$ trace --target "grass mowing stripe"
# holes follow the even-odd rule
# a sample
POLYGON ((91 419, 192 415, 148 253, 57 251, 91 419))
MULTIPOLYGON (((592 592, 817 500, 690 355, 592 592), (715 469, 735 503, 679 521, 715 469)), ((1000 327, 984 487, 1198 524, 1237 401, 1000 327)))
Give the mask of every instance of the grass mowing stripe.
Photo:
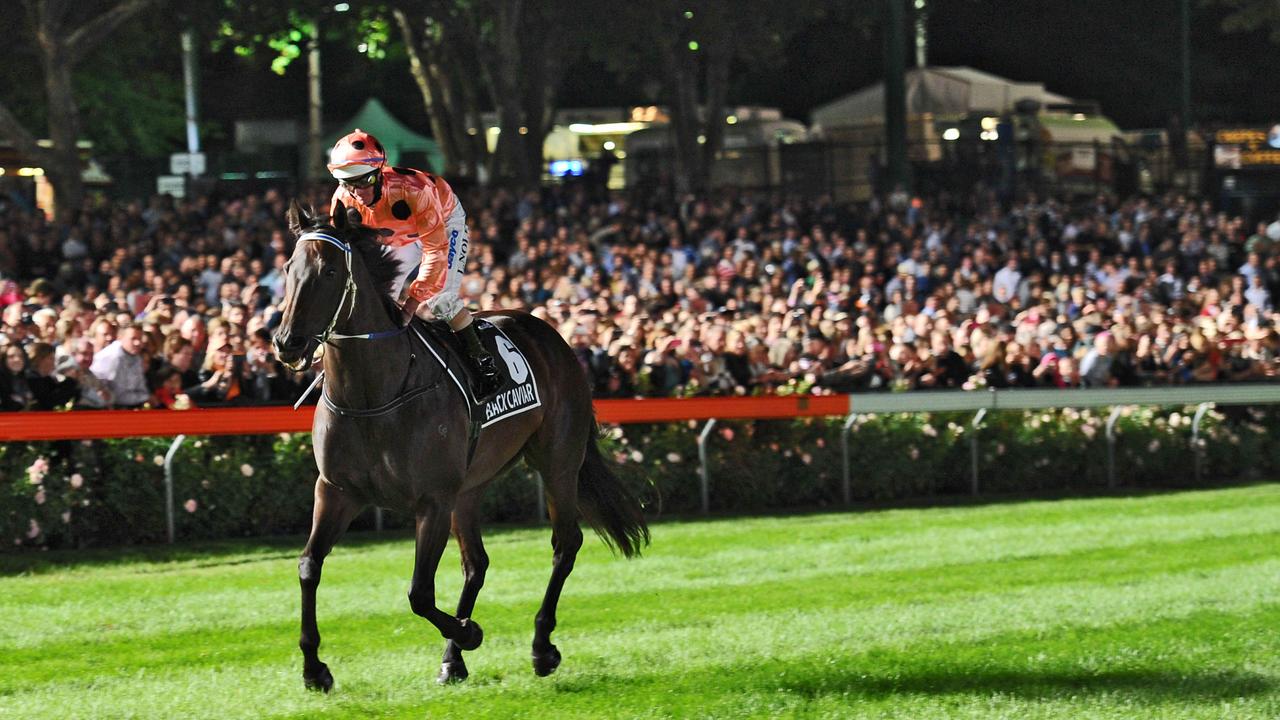
MULTIPOLYGON (((921 637, 961 637, 971 639, 1015 629, 1067 625, 1102 626, 1108 623, 1189 614, 1206 607, 1246 610, 1259 602, 1235 592, 1232 587, 1255 587, 1266 597, 1280 590, 1280 561, 1269 561, 1218 571, 1163 576, 1125 586, 1078 584, 966 595, 958 599, 802 610, 784 606, 776 610, 708 616, 695 613, 674 613, 660 625, 635 622, 623 630, 608 632, 574 626, 558 636, 563 649, 573 648, 574 662, 620 679, 688 655, 704 652, 710 637, 724 657, 766 663, 815 653, 827 647, 891 645, 921 637), (762 628, 772 628, 774 633, 803 633, 804 642, 786 642, 782 637, 762 636, 762 628)), ((371 654, 386 655, 390 644, 346 624, 330 634, 330 661, 336 672, 356 657, 367 661, 366 647, 379 647, 371 654)), ((232 662, 251 667, 255 660, 237 656, 232 646, 212 663, 172 664, 158 668, 136 667, 123 674, 173 676, 177 685, 186 685, 184 678, 201 677, 232 662)), ((507 642, 472 655, 472 671, 480 675, 497 658, 509 669, 524 666, 528 650, 524 643, 507 642)), ((439 642, 425 643, 414 637, 404 654, 418 657, 419 666, 431 667, 439 642)), ((288 653, 291 664, 296 665, 296 655, 288 653)), ((288 661, 282 654, 275 663, 288 661)))
MULTIPOLYGON (((915 584, 921 573, 913 568, 853 574, 836 562, 819 571, 783 574, 759 573, 754 579, 743 574, 726 574, 721 584, 698 584, 668 598, 663 609, 670 612, 702 612, 709 608, 725 610, 741 606, 749 593, 756 603, 785 602, 802 583, 807 593, 790 601, 801 606, 830 603, 832 598, 842 598, 845 603, 871 602, 886 595, 917 602, 958 592, 983 592, 997 576, 1009 587, 1068 582, 1080 576, 1078 565, 1090 565, 1090 582, 1132 581, 1147 575, 1195 569, 1205 570, 1267 557, 1275 539, 1267 535, 1206 537, 1190 541, 1150 543, 1138 547, 1101 548, 1068 556, 1038 555, 1011 560, 968 563, 929 569, 939 575, 930 582, 915 584), (1060 562, 1044 562, 1051 556, 1060 562)), ((9 665, 29 666, 45 657, 88 647, 96 656, 145 642, 152 651, 164 646, 193 650, 205 645, 208 632, 226 629, 241 637, 256 633, 277 637, 292 632, 296 625, 297 589, 259 593, 240 600, 263 605, 261 612, 269 622, 247 622, 246 613, 223 607, 217 614, 171 622, 173 611, 157 617, 134 612, 135 618, 116 618, 112 630, 104 633, 95 616, 79 621, 42 607, 15 615, 16 625, 26 627, 26 635, 13 642, 0 642, 0 690, 9 665), (42 619, 57 619, 59 630, 53 634, 38 631, 42 619)), ((491 630, 528 621, 517 614, 539 599, 532 591, 515 598, 501 584, 484 594, 476 618, 486 624, 498 620, 491 630)), ((320 609, 321 625, 350 622, 355 616, 392 623, 406 615, 402 598, 388 609, 330 599, 327 585, 322 586, 320 609)), ((635 604, 630 596, 655 592, 647 573, 627 590, 573 596, 574 608, 585 608, 587 613, 572 618, 576 626, 610 625, 612 617, 593 618, 590 610, 635 604)), ((234 599, 221 594, 208 600, 213 604, 234 599)))
MULTIPOLYGON (((881 538, 902 534, 916 535, 929 530, 969 530, 983 527, 1040 528, 1063 521, 1080 523, 1086 510, 1090 524, 1116 517, 1126 523, 1137 518, 1153 516, 1169 519, 1208 512, 1280 505, 1280 485, 1262 484, 1221 490, 1184 492, 1133 497, 1030 501, 941 508, 876 510, 854 514, 842 513, 717 519, 708 521, 656 523, 659 552, 664 544, 682 546, 681 557, 692 558, 700 552, 716 552, 729 545, 757 546, 778 543, 809 543, 828 540, 831 532, 846 529, 854 518, 859 528, 881 538), (702 548, 686 544, 696 538, 719 540, 702 548)), ((19 575, 26 585, 47 580, 52 592, 77 578, 99 581, 111 579, 133 580, 140 573, 164 574, 192 569, 228 568, 262 562, 295 561, 305 537, 193 543, 184 545, 0 555, 0 583, 19 575)), ((545 558, 547 529, 500 527, 486 529, 485 546, 491 550, 510 544, 545 558)), ((389 543, 385 536, 356 532, 342 541, 341 548, 348 554, 378 555, 389 543)), ((401 532, 391 543, 401 543, 412 537, 401 532)))
MULTIPOLYGON (((1040 555, 1063 555, 1098 546, 1136 548, 1141 542, 1280 531, 1280 514, 1265 506, 1239 509, 1234 517, 1225 517, 1218 511, 1171 519, 1155 518, 1119 525, 1058 524, 1012 534, 998 527, 958 531, 947 537, 935 529, 921 533, 914 541, 866 539, 855 521, 846 520, 845 538, 801 549, 785 545, 733 549, 705 562, 691 563, 676 556, 684 546, 666 547, 640 564, 597 562, 599 547, 587 552, 575 583, 579 596, 611 592, 610 588, 633 583, 638 572, 650 577, 645 583, 652 590, 686 591, 701 586, 721 587, 734 581, 725 576, 736 572, 740 582, 752 582, 766 572, 801 580, 811 575, 832 572, 855 574, 886 568, 927 568, 984 558, 993 561, 1040 555), (583 574, 600 574, 600 582, 583 584, 583 574)), ((226 610, 239 604, 271 607, 294 601, 296 594, 292 581, 292 557, 287 564, 272 563, 274 582, 265 583, 262 566, 249 575, 244 565, 216 574, 214 570, 186 570, 142 583, 135 578, 118 580, 112 584, 131 584, 131 591, 121 594, 108 587, 77 587, 73 581, 39 601, 38 619, 52 620, 63 629, 97 633, 109 625, 113 632, 132 634, 141 623, 165 632, 218 623, 226 610), (95 613, 83 599, 103 595, 117 598, 111 607, 95 613), (156 591, 167 583, 182 591, 171 597, 156 591), (169 624, 155 624, 158 614, 169 624)), ((337 553, 326 572, 327 581, 322 592, 339 606, 374 602, 381 610, 400 610, 412 547, 406 546, 356 555, 366 571, 381 569, 379 587, 342 585, 341 581, 353 558, 337 553)), ((514 558, 498 556, 491 570, 490 586, 499 585, 506 600, 539 600, 546 575, 543 564, 523 551, 514 558)), ((0 617, 13 620, 0 625, 0 647, 23 644, 15 638, 34 611, 38 588, 17 589, 0 604, 0 617)), ((446 570, 437 581, 441 597, 457 593, 460 579, 446 570)))
MULTIPOLYGON (((992 697, 1018 710, 1008 717, 1028 717, 1028 706, 1057 701, 1078 711, 1082 699, 1101 705, 1102 714, 1065 714, 1061 717, 1133 717, 1134 703, 1146 710, 1140 717, 1160 717, 1159 707, 1177 710, 1176 717, 1193 717, 1234 702, 1242 712, 1229 717, 1271 717, 1264 713, 1277 707, 1275 673, 1280 644, 1271 629, 1280 618, 1280 609, 1273 604, 1250 614, 1203 611, 1178 619, 1148 620, 1088 629, 1072 627, 1003 633, 975 639, 940 642, 931 637, 894 647, 833 646, 828 653, 761 660, 718 657, 695 663, 700 658, 678 657, 640 673, 620 677, 606 668, 574 669, 545 680, 522 674, 472 678, 477 682, 462 688, 436 688, 427 680, 433 664, 401 653, 380 653, 348 659, 336 694, 326 698, 302 692, 296 674, 274 669, 226 668, 191 674, 182 685, 149 675, 79 687, 72 698, 40 691, 5 701, 15 714, 39 708, 53 716, 88 717, 75 708, 112 708, 125 717, 133 706, 146 716, 145 697, 166 698, 165 716, 214 717, 259 717, 238 701, 257 700, 283 717, 405 717, 416 716, 515 717, 551 712, 564 717, 635 717, 645 706, 660 712, 654 717, 705 716, 743 717, 754 707, 762 717, 827 704, 843 715, 946 699, 947 707, 986 706, 992 697), (1268 658, 1271 664, 1251 669, 1245 658, 1268 658), (209 694, 207 688, 235 689, 209 694), (128 702, 130 689, 141 693, 128 702)), ((939 712, 926 712, 915 717, 943 717, 939 712)))

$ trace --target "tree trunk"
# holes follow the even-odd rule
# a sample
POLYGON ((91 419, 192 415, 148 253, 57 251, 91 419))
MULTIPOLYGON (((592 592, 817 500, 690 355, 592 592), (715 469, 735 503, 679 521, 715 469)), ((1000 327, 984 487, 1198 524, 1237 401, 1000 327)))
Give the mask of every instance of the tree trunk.
POLYGON ((83 201, 84 191, 77 140, 79 136, 78 109, 75 102, 71 81, 71 68, 65 61, 61 48, 43 54, 49 132, 53 145, 49 167, 45 168, 46 177, 53 186, 56 218, 59 222, 70 222, 79 210, 83 201))
POLYGON ((725 128, 725 116, 724 109, 729 83, 729 72, 732 59, 731 40, 727 35, 722 34, 708 43, 707 53, 704 58, 706 94, 702 117, 703 134, 706 140, 702 147, 701 168, 703 175, 699 178, 702 189, 709 189, 711 185, 712 173, 717 156, 723 147, 725 128))
POLYGON ((538 7, 526 12, 525 25, 522 35, 525 39, 522 50, 522 66, 527 70, 522 78, 523 113, 528 130, 524 144, 527 165, 533 177, 528 179, 534 183, 540 182, 545 162, 544 146, 546 138, 553 126, 555 111, 555 98, 560 82, 565 44, 561 42, 556 30, 543 14, 544 8, 538 7))
POLYGON ((494 69, 489 74, 493 102, 498 114, 500 131, 497 142, 495 172, 496 179, 512 182, 519 187, 528 187, 530 174, 524 147, 524 135, 519 132, 524 123, 521 110, 519 86, 516 79, 522 74, 520 46, 520 18, 523 8, 523 0, 498 0, 496 7, 494 29, 496 47, 494 69))
POLYGON ((323 109, 319 19, 312 19, 310 31, 306 46, 308 58, 308 132, 307 155, 303 168, 303 177, 310 182, 316 182, 327 177, 323 135, 323 109))
POLYGON ((672 83, 671 127, 673 132, 674 172, 675 189, 681 194, 703 190, 703 156, 697 139, 700 132, 698 93, 697 59, 685 51, 685 42, 682 38, 675 47, 665 48, 663 54, 672 83))
POLYGON ((487 147, 480 146, 478 150, 474 139, 469 133, 471 128, 478 128, 478 118, 473 122, 467 111, 464 98, 458 91, 455 83, 451 82, 442 65, 450 67, 458 74, 469 74, 449 61, 450 55, 447 50, 447 34, 451 28, 444 27, 440 38, 428 48, 427 78, 442 107, 446 128, 451 137, 451 144, 459 154, 457 165, 463 175, 478 179, 479 165, 477 158, 487 154, 487 147))
POLYGON ((84 194, 77 140, 79 136, 79 121, 71 77, 72 70, 118 26, 157 0, 121 0, 104 12, 71 31, 64 28, 63 21, 69 6, 65 0, 28 0, 25 4, 28 23, 39 47, 47 100, 48 131, 54 148, 45 150, 37 145, 34 135, 19 123, 6 107, 0 104, 0 133, 11 139, 19 150, 41 164, 49 182, 53 185, 56 217, 61 222, 69 222, 80 209, 84 194))
MULTIPOLYGON (((450 109, 438 91, 436 84, 423 60, 419 45, 409 19, 401 8, 395 7, 393 14, 400 31, 409 60, 411 73, 420 91, 429 120, 434 138, 439 145, 445 157, 445 175, 450 176, 461 173, 460 168, 464 167, 464 159, 462 149, 456 145, 454 133, 449 122, 450 109)), ((424 36, 423 47, 427 44, 424 36)))
POLYGON ((453 70, 447 77, 442 74, 438 81, 451 88, 452 96, 458 99, 462 118, 461 129, 466 133, 463 143, 468 150, 468 161, 472 164, 471 174, 478 179, 482 178, 482 171, 489 173, 487 181, 493 178, 487 130, 480 113, 481 98, 489 81, 487 64, 479 61, 481 54, 478 29, 472 9, 457 12, 455 26, 446 27, 440 38, 439 50, 444 63, 453 70), (469 132, 474 128, 476 133, 469 132))

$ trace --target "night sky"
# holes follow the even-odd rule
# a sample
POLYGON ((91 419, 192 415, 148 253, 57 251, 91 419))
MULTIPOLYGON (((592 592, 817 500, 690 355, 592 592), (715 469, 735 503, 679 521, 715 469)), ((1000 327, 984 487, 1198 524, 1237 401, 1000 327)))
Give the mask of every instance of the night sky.
MULTIPOLYGON (((1163 127, 1179 102, 1180 75, 1177 0, 1023 0, 998 2, 971 0, 930 0, 930 63, 938 65, 967 65, 1016 80, 1044 82, 1050 91, 1099 102, 1104 112, 1125 128, 1163 127)), ((764 68, 737 67, 729 103, 779 106, 786 116, 806 121, 812 108, 877 81, 882 73, 882 40, 878 25, 847 19, 832 19, 808 28, 791 40, 782 63, 764 68)), ((1193 0, 1193 105, 1195 118, 1210 123, 1269 123, 1280 119, 1280 80, 1267 70, 1280 66, 1280 49, 1260 33, 1224 35, 1220 29, 1222 10, 1201 7, 1193 0)), ((283 79, 265 70, 266 61, 237 58, 226 52, 206 58, 201 100, 206 117, 225 122, 252 117, 305 116, 305 62, 296 62, 283 79)), ((399 117, 418 129, 428 128, 421 100, 402 58, 373 62, 340 43, 329 42, 324 49, 326 115, 334 122, 355 112, 368 94, 379 95, 399 117)), ((571 66, 560 95, 560 106, 619 106, 654 102, 637 82, 621 83, 584 54, 571 66)))

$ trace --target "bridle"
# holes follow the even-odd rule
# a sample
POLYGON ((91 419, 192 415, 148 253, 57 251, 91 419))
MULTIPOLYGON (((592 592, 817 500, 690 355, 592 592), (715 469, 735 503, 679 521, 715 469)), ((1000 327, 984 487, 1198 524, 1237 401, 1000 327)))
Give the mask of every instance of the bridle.
POLYGON ((297 241, 319 241, 332 245, 343 252, 347 272, 342 296, 334 311, 333 315, 325 330, 313 338, 323 345, 333 340, 353 339, 374 340, 395 337, 407 331, 408 323, 393 330, 376 331, 368 333, 350 334, 335 333, 334 330, 342 314, 342 308, 350 302, 350 306, 347 312, 347 320, 351 317, 355 306, 357 291, 352 265, 353 250, 350 244, 329 234, 313 230, 300 235, 297 241))
MULTIPOLYGON (((347 273, 342 296, 335 308, 332 318, 323 332, 312 337, 322 345, 338 340, 351 339, 376 340, 395 337, 405 333, 411 325, 407 322, 396 329, 354 334, 334 333, 335 328, 343 314, 343 307, 350 303, 346 316, 348 321, 353 314, 358 290, 355 282, 352 261, 353 250, 351 244, 324 232, 312 230, 299 236, 298 241, 318 241, 334 246, 343 252, 347 273)), ((439 386, 439 380, 427 384, 406 392, 405 387, 410 378, 412 365, 416 355, 410 352, 410 363, 399 391, 391 401, 379 407, 366 409, 348 408, 337 405, 322 388, 321 400, 336 414, 351 417, 375 417, 384 415, 439 386)), ((324 375, 322 370, 294 404, 295 411, 316 386, 322 383, 324 375)))

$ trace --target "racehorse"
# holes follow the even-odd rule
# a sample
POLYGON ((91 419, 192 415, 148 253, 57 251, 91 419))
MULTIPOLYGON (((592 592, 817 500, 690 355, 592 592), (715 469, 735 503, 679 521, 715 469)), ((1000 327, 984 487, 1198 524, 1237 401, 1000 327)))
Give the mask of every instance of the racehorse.
POLYGON ((320 637, 316 622, 316 594, 325 557, 358 512, 370 505, 411 513, 416 519, 416 561, 408 597, 412 612, 430 621, 447 640, 438 681, 461 681, 468 676, 462 653, 479 647, 484 634, 471 615, 489 563, 478 524, 479 504, 488 482, 523 459, 542 474, 552 532, 553 564, 550 580, 534 623, 532 662, 536 675, 546 676, 558 667, 562 656, 551 640, 559 597, 583 540, 578 520, 583 517, 603 539, 626 557, 634 557, 650 539, 639 499, 608 468, 598 449, 589 387, 584 372, 567 343, 546 323, 524 312, 479 313, 521 350, 541 391, 541 406, 500 421, 474 434, 464 393, 445 380, 446 373, 417 332, 405 332, 400 310, 388 293, 399 280, 395 263, 383 254, 376 229, 362 226, 339 206, 331 219, 310 215, 294 201, 286 216, 297 243, 287 264, 282 318, 272 340, 278 359, 295 370, 310 364, 317 349, 324 345, 322 401, 314 412, 313 443, 319 476, 315 485, 312 531, 299 560, 303 678, 307 687, 328 692, 334 677, 318 656, 320 637), (455 616, 437 608, 433 580, 451 529, 460 549, 465 581, 455 616))

